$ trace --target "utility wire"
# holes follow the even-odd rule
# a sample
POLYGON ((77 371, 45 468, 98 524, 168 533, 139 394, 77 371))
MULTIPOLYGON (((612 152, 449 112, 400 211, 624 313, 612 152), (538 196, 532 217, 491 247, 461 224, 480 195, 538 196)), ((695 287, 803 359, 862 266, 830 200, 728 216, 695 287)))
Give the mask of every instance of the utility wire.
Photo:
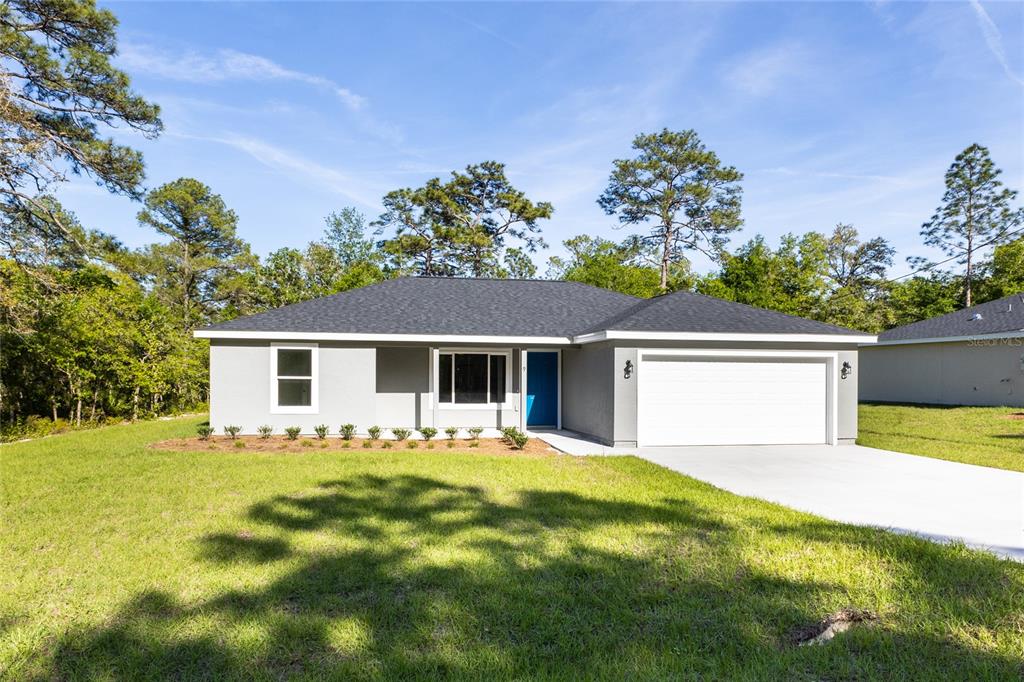
MULTIPOLYGON (((898 277, 897 277, 877 283, 875 286, 894 283, 906 278, 922 273, 960 258, 964 258, 964 254, 959 254, 934 263, 930 263, 923 267, 898 277)), ((972 252, 995 243, 995 242, 1020 233, 1024 233, 1024 226, 1015 230, 1004 233, 988 241, 973 248, 972 252)), ((848 296, 855 296, 857 292, 850 291, 831 298, 830 302, 841 300, 848 296)))

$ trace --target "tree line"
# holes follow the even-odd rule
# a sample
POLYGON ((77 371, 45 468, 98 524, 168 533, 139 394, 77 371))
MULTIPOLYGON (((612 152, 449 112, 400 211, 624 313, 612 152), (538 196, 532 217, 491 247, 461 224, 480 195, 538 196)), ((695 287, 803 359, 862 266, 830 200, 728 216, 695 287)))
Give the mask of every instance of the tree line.
MULTIPOLYGON (((87 0, 52 3, 13 0, 0 7, 0 309, 0 436, 10 438, 68 425, 79 426, 194 409, 207 398, 207 348, 190 333, 200 326, 405 275, 516 278, 538 277, 535 259, 546 246, 542 225, 556 210, 549 202, 532 199, 510 182, 503 164, 490 160, 384 195, 376 218, 345 206, 325 217, 322 237, 300 248, 280 248, 261 259, 238 233, 238 216, 209 185, 187 176, 146 191, 142 154, 103 136, 111 126, 126 125, 151 137, 161 133, 159 107, 132 92, 128 76, 110 65, 116 50, 116 17, 87 0), (112 192, 140 202, 137 223, 158 241, 132 250, 104 232, 81 224, 54 196, 69 174, 86 175, 112 192)), ((706 147, 694 130, 663 131, 636 136, 631 157, 612 161, 607 187, 595 200, 630 235, 615 241, 583 234, 563 241, 564 255, 548 258, 544 277, 582 282, 642 297, 688 290, 874 332, 1024 289, 1024 213, 983 146, 973 145, 957 156, 946 175, 946 190, 937 212, 921 226, 922 241, 947 255, 938 264, 914 259, 915 274, 894 281, 886 278, 896 252, 884 237, 863 238, 852 225, 782 237, 777 246, 758 236, 731 250, 729 238, 742 227, 742 174, 706 147), (688 257, 702 252, 718 267, 709 274, 694 273, 688 257)))

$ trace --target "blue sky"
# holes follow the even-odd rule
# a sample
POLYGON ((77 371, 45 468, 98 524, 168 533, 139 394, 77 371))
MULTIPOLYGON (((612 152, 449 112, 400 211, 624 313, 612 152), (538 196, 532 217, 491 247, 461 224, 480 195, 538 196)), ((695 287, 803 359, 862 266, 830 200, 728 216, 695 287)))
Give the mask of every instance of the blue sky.
MULTIPOLYGON (((563 239, 583 232, 621 240, 627 234, 594 203, 606 183, 611 161, 629 154, 631 138, 640 131, 695 128, 709 147, 744 173, 744 230, 732 240, 734 247, 759 232, 775 243, 784 232, 827 231, 837 222, 851 222, 866 236, 884 235, 900 252, 892 274, 907 272, 903 257, 926 254, 917 231, 941 200, 943 174, 957 152, 975 141, 989 147, 1009 186, 1024 190, 1024 3, 667 3, 563 4, 140 3, 106 2, 121 20, 119 65, 130 73, 137 90, 162 106, 166 131, 156 142, 125 137, 145 152, 150 188, 184 175, 197 177, 218 191, 240 216, 240 233, 260 254, 319 238, 326 213, 351 204, 374 218, 383 193, 490 158, 504 162, 512 181, 534 199, 551 201, 557 210, 543 230, 553 248, 535 257, 541 269, 563 239)), ((59 197, 89 227, 107 230, 134 247, 155 240, 155 234, 135 223, 136 204, 76 179, 59 197)))

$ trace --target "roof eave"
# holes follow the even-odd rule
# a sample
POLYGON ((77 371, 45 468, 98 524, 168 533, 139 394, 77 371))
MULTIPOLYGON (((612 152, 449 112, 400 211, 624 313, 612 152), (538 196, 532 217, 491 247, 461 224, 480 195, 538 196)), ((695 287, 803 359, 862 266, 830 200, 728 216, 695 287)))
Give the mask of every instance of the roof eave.
POLYGON ((844 344, 869 344, 877 341, 877 336, 861 334, 817 334, 795 333, 732 333, 710 332, 670 332, 606 330, 580 335, 573 337, 573 343, 580 345, 610 340, 663 341, 681 341, 696 342, 700 341, 731 342, 837 343, 844 344))
POLYGON ((238 340, 334 341, 347 342, 455 343, 509 344, 540 345, 568 345, 572 343, 569 337, 486 335, 420 334, 390 334, 327 332, 229 330, 228 330, 203 329, 192 332, 195 338, 238 340))
POLYGON ((1024 330, 1010 330, 1012 331, 998 332, 987 334, 980 334, 953 336, 933 337, 927 337, 908 339, 880 340, 874 343, 864 345, 886 346, 899 345, 908 345, 963 342, 1007 339, 1020 338, 1024 338, 1024 330))

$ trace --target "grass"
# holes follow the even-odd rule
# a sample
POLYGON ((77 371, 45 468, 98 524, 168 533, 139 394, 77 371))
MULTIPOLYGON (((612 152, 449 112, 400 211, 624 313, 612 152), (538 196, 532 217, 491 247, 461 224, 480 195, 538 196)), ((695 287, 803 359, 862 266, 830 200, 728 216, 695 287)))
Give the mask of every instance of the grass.
POLYGON ((859 409, 859 436, 857 442, 861 445, 959 462, 1024 472, 1024 420, 1009 418, 1012 414, 1024 413, 1021 408, 1003 407, 960 407, 877 404, 860 404, 859 409))
POLYGON ((634 458, 515 457, 462 450, 306 450, 292 454, 240 450, 176 452, 146 448, 147 443, 194 434, 197 419, 119 426, 6 446, 0 451, 3 495, 0 570, 0 674, 7 679, 591 679, 1020 679, 1024 657, 1024 566, 971 550, 836 523, 732 495, 634 458), (794 646, 794 635, 844 607, 877 613, 877 623, 853 628, 823 646, 794 646))

